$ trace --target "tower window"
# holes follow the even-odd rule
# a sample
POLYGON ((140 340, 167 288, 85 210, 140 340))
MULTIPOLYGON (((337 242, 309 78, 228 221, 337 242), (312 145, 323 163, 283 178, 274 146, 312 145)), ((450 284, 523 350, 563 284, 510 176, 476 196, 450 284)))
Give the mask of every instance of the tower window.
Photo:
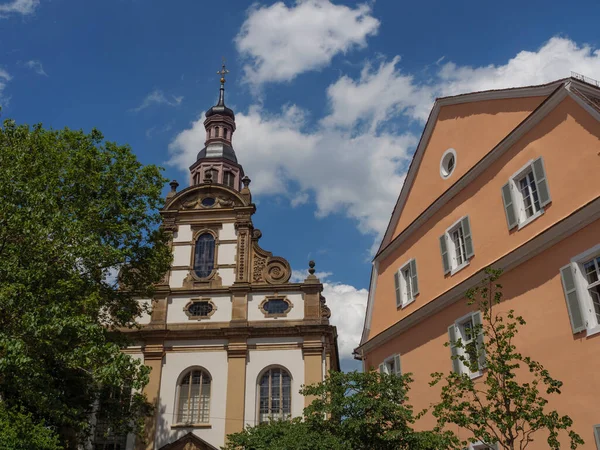
POLYGON ((235 181, 235 177, 233 173, 228 171, 225 171, 223 174, 223 184, 233 188, 234 186, 235 181))
POLYGON ((219 137, 219 127, 215 127, 215 137, 219 137))
POLYGON ((262 423, 271 420, 284 420, 290 418, 291 414, 291 379, 290 375, 285 369, 279 368, 273 368, 266 371, 260 379, 259 390, 260 395, 259 404, 259 422, 262 423))
POLYGON ((207 278, 212 272, 214 268, 215 250, 215 239, 211 233, 204 233, 198 237, 195 245, 194 260, 194 273, 200 278, 207 278))
POLYGON ((223 136, 226 140, 228 137, 228 130, 229 129, 225 128, 223 130, 223 136))

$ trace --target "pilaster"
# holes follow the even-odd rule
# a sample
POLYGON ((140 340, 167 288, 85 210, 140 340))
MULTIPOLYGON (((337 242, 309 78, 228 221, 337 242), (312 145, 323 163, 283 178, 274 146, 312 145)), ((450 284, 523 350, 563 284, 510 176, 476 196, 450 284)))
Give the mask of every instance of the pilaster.
POLYGON ((246 336, 242 337, 231 337, 227 348, 228 356, 227 386, 226 403, 225 436, 235 433, 243 430, 244 426, 245 395, 246 377, 247 347, 246 336))
MULTIPOLYGON (((304 384, 307 385, 315 384, 323 381, 323 354, 324 348, 321 336, 319 335, 312 336, 305 336, 303 344, 304 372, 304 384)), ((305 407, 311 404, 315 397, 313 396, 305 396, 305 407)))
POLYGON ((136 450, 154 450, 155 439, 157 420, 157 416, 160 410, 159 406, 160 390, 164 349, 162 342, 158 343, 147 343, 143 350, 144 360, 144 364, 150 368, 149 380, 148 384, 144 387, 143 392, 146 396, 148 401, 154 406, 154 414, 150 417, 146 418, 143 434, 143 440, 136 442, 136 450))

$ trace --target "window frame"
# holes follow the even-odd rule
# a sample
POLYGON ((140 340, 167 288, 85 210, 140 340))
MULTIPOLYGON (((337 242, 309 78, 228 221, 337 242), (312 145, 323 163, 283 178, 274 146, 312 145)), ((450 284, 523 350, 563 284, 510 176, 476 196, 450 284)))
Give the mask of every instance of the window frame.
POLYGON ((398 353, 388 356, 390 357, 385 358, 381 364, 381 368, 385 374, 392 375, 396 375, 401 376, 402 374, 401 360, 400 362, 401 355, 398 353), (398 362, 398 369, 396 372, 396 358, 398 362))
MULTIPOLYGON (((469 265, 470 263, 470 259, 467 255, 465 235, 462 222, 467 216, 463 216, 455 222, 449 227, 445 231, 447 249, 450 266, 450 276, 452 276, 469 265), (462 247, 464 250, 464 260, 459 264, 457 263, 455 243, 451 233, 459 229, 461 230, 462 238, 462 247)), ((471 234, 472 236, 472 229, 471 234)))
POLYGON ((509 181, 510 187, 510 196, 515 209, 515 213, 517 220, 517 230, 521 229, 537 219, 539 217, 544 214, 545 210, 541 203, 537 189, 533 165, 534 161, 535 160, 531 159, 510 177, 509 181), (534 184, 538 198, 539 210, 529 217, 526 216, 524 200, 519 184, 520 180, 529 174, 530 172, 534 180, 534 184))
POLYGON ((593 301, 589 292, 589 283, 586 276, 584 268, 584 264, 593 259, 600 257, 600 243, 572 258, 570 262, 573 272, 576 290, 579 300, 581 312, 584 320, 585 320, 586 332, 587 337, 600 333, 600 319, 598 319, 594 310, 593 301))
POLYGON ((183 308, 184 313, 187 315, 189 320, 207 320, 211 318, 211 316, 215 314, 217 310, 217 306, 214 303, 211 298, 192 298, 183 308), (190 307, 198 303, 207 303, 212 306, 212 310, 206 315, 198 316, 200 315, 193 315, 190 311, 190 307))
POLYGON ((267 318, 277 318, 286 317, 292 309, 294 305, 285 295, 279 295, 278 296, 276 292, 274 295, 270 295, 266 296, 259 305, 259 309, 263 314, 267 318), (264 308, 267 303, 273 300, 281 300, 285 302, 288 306, 286 310, 280 313, 270 313, 264 308))
MULTIPOLYGON (((475 326, 474 315, 480 312, 478 310, 467 314, 461 317, 454 322, 455 331, 456 335, 461 341, 464 347, 475 339, 473 335, 469 341, 464 338, 464 325, 470 321, 473 329, 475 326)), ((483 370, 478 360, 478 371, 472 372, 468 366, 461 360, 459 360, 460 366, 460 373, 468 375, 472 379, 477 378, 483 375, 483 370)), ((459 356, 465 356, 467 351, 463 348, 457 348, 455 347, 459 356)))
POLYGON ((398 269, 399 282, 399 286, 401 301, 399 305, 396 306, 401 309, 406 307, 415 301, 417 293, 414 292, 413 278, 414 274, 412 272, 411 262, 413 259, 408 261, 398 269), (405 278, 405 273, 408 275, 405 278))
POLYGON ((224 170, 223 173, 223 177, 222 184, 231 188, 235 188, 235 184, 236 177, 234 172, 230 170, 224 170), (226 183, 226 176, 231 176, 231 184, 226 183))
POLYGON ((271 372, 274 370, 278 370, 286 372, 290 380, 289 387, 289 412, 285 413, 283 410, 284 387, 283 382, 283 377, 280 378, 281 382, 280 389, 280 411, 281 416, 274 419, 277 420, 290 420, 293 416, 292 408, 293 404, 293 378, 291 372, 283 366, 279 365, 272 365, 263 369, 259 374, 257 378, 256 391, 256 424, 267 423, 274 418, 271 410, 272 400, 272 377, 271 372), (262 421, 261 418, 261 382, 267 373, 269 373, 268 400, 269 409, 268 416, 268 420, 262 421))
POLYGON ((204 228, 195 232, 193 237, 190 261, 190 268, 189 272, 194 280, 199 281, 207 281, 213 279, 218 270, 218 252, 219 242, 217 234, 213 229, 204 228), (201 277, 196 274, 195 266, 195 262, 196 246, 199 238, 204 234, 208 234, 212 235, 214 244, 213 259, 213 266, 212 270, 207 277, 201 277))
MULTIPOLYGON (((175 407, 174 414, 175 418, 173 426, 180 426, 184 425, 187 427, 205 427, 210 425, 210 419, 212 395, 212 376, 208 370, 200 366, 193 366, 185 369, 180 375, 177 380, 175 396, 175 407), (191 398, 191 390, 193 375, 195 371, 201 372, 199 396, 198 397, 198 408, 197 413, 199 419, 202 414, 203 399, 202 394, 202 384, 203 376, 207 375, 209 379, 209 384, 208 403, 206 417, 206 421, 190 421, 186 422, 182 421, 180 409, 182 383, 186 376, 190 375, 190 382, 188 390, 189 395, 191 398)), ((190 408, 191 402, 188 396, 188 415, 190 415, 190 408)))

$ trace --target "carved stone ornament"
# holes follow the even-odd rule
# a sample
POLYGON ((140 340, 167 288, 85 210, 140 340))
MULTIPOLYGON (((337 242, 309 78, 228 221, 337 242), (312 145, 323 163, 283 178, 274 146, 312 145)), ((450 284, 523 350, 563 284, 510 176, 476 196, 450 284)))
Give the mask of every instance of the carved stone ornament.
POLYGON ((211 274, 210 278, 204 279, 199 279, 193 275, 193 269, 188 274, 183 281, 183 288, 187 289, 204 288, 213 288, 222 287, 222 280, 216 270, 211 274))
POLYGON ((196 320, 209 319, 216 312, 217 308, 210 298, 195 298, 197 299, 192 299, 184 306, 183 310, 190 320, 196 320))
POLYGON ((259 308, 266 318, 273 318, 286 317, 293 307, 293 305, 287 297, 283 296, 273 295, 275 296, 266 296, 264 300, 260 303, 259 308), (269 304, 271 302, 277 302, 278 306, 283 303, 285 307, 286 303, 288 308, 284 309, 280 309, 276 312, 270 311, 269 304))
POLYGON ((320 297, 321 317, 325 319, 329 319, 331 316, 331 312, 329 308, 326 304, 326 300, 324 296, 321 295, 320 297))
POLYGON ((262 271, 263 277, 267 282, 271 284, 275 284, 286 283, 289 279, 291 275, 291 271, 289 265, 285 259, 278 257, 270 257, 262 271))
POLYGON ((237 193, 232 191, 228 188, 212 184, 202 184, 186 189, 174 196, 167 204, 163 211, 190 210, 198 210, 220 208, 232 208, 236 206, 246 206, 245 201, 237 193))

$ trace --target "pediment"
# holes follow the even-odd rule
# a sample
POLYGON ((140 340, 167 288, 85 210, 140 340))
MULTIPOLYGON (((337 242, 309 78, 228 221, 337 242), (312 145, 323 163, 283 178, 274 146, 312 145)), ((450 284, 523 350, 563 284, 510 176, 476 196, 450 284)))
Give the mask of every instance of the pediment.
POLYGON ((243 198, 235 191, 225 186, 221 185, 204 184, 202 185, 192 186, 181 191, 169 200, 162 211, 171 210, 209 210, 247 206, 243 198))
POLYGON ((185 435, 177 440, 162 447, 158 450, 218 450, 217 448, 211 445, 191 432, 190 432, 185 435))

